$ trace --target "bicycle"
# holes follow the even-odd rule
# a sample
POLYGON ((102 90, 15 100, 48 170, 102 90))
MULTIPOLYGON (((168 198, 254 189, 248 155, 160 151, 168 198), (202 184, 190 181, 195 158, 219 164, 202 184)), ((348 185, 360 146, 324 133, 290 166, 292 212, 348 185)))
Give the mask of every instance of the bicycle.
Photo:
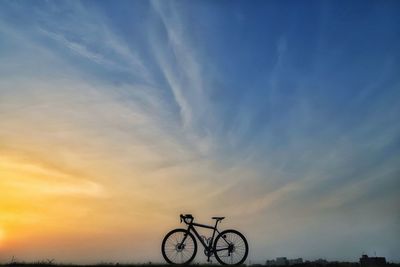
POLYGON ((197 251, 197 243, 195 237, 196 236, 204 248, 204 252, 207 257, 207 261, 210 262, 210 257, 214 256, 220 264, 227 265, 240 265, 246 260, 249 248, 246 238, 238 231, 231 229, 220 232, 217 228, 218 223, 222 221, 225 217, 212 217, 212 219, 216 220, 215 226, 211 226, 197 223, 194 222, 194 218, 191 214, 180 215, 180 221, 188 225, 188 229, 176 229, 169 232, 163 240, 161 248, 164 259, 170 264, 175 264, 179 265, 188 264, 195 258, 197 251), (213 230, 213 234, 209 239, 202 236, 197 232, 195 227, 207 228, 213 230), (218 234, 214 240, 215 234, 218 233, 218 234))

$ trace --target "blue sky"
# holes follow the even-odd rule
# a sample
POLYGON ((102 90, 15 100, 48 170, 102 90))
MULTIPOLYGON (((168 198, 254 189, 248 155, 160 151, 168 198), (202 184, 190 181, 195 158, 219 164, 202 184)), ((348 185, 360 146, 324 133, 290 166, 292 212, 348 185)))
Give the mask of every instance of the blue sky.
MULTIPOLYGON (((33 196, 43 205, 33 211, 28 205, 20 204, 17 212, 0 205, 6 254, 19 253, 21 258, 48 257, 69 261, 96 261, 100 247, 87 245, 83 253, 65 248, 64 238, 73 232, 73 226, 91 214, 99 216, 93 224, 99 229, 112 226, 110 232, 82 230, 89 241, 110 240, 109 235, 126 236, 126 241, 102 245, 104 260, 159 260, 159 239, 166 229, 175 227, 177 214, 190 211, 204 221, 214 215, 225 215, 230 219, 223 225, 241 228, 252 244, 250 259, 259 262, 279 256, 355 260, 363 253, 375 253, 399 262, 400 204, 400 78, 400 3, 396 1, 120 1, 1 1, 0 7, 0 160, 3 171, 1 187, 17 194, 8 196, 10 203, 28 203, 18 192, 33 188, 41 193, 33 196), (49 230, 54 239, 38 233, 12 244, 12 229, 6 225, 18 225, 19 231, 43 224, 54 225, 66 217, 40 211, 48 206, 49 200, 59 199, 53 210, 65 209, 71 228, 49 230), (78 197, 82 211, 78 215, 65 203, 78 197), (166 225, 156 233, 145 231, 159 219, 166 225), (128 254, 133 245, 130 240, 139 240, 144 247, 135 254, 128 254), (26 179, 27 164, 39 172, 26 179), (123 227, 118 227, 104 215, 115 216, 123 227), (31 246, 36 239, 48 240, 39 246, 31 246), (128 228, 133 219, 136 229, 128 228), (38 174, 46 172, 46 179, 38 174)), ((67 239, 68 245, 79 241, 67 239)))

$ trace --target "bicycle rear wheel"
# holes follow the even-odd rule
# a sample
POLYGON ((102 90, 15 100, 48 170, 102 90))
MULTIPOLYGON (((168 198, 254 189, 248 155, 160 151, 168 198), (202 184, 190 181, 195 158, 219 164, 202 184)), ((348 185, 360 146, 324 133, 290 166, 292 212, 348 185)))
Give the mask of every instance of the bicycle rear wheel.
POLYGON ((243 263, 246 259, 248 254, 248 250, 249 250, 247 241, 245 237, 239 232, 235 230, 225 230, 218 235, 215 241, 214 246, 214 254, 217 260, 220 264, 229 265, 239 265, 243 263))
POLYGON ((184 229, 176 229, 171 231, 167 234, 163 240, 161 250, 162 248, 162 254, 164 258, 168 263, 173 264, 187 264, 191 262, 194 258, 196 254, 197 250, 197 245, 196 241, 194 237, 191 233, 184 229))

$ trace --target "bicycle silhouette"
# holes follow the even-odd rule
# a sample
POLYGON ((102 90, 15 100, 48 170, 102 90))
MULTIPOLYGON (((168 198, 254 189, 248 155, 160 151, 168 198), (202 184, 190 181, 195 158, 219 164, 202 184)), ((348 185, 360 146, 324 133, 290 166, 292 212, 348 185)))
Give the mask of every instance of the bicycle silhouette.
POLYGON ((203 246, 205 255, 207 256, 207 261, 210 262, 210 257, 214 255, 218 262, 225 265, 238 265, 243 263, 247 257, 249 248, 246 238, 238 231, 231 229, 220 232, 217 228, 218 223, 226 217, 212 217, 216 222, 214 227, 212 226, 195 223, 192 214, 181 215, 179 220, 189 226, 187 229, 176 229, 169 232, 162 241, 162 246, 161 248, 164 259, 171 264, 188 264, 195 258, 197 251, 197 243, 192 231, 203 246), (196 230, 195 227, 213 229, 213 235, 209 238, 202 237, 196 230), (215 239, 214 238, 216 233, 218 233, 215 239))

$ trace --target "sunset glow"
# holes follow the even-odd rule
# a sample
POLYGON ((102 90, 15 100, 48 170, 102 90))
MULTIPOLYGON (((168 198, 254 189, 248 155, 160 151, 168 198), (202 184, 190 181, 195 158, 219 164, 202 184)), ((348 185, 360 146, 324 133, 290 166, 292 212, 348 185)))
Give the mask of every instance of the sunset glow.
POLYGON ((5 240, 5 233, 4 228, 0 226, 0 248, 3 247, 3 244, 5 240))

